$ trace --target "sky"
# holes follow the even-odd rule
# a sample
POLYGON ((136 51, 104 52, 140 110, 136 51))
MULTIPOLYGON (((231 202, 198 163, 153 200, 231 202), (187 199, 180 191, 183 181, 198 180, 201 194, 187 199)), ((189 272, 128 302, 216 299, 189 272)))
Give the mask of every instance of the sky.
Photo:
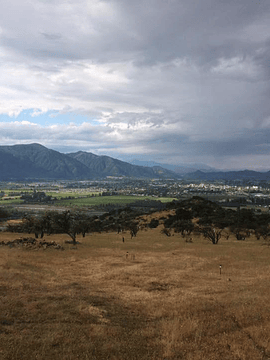
POLYGON ((39 143, 49 148, 62 152, 88 151, 100 155, 107 155, 127 161, 133 159, 150 160, 162 163, 179 164, 203 163, 219 169, 239 169, 270 170, 270 0, 264 0, 101 0, 0 0, 0 145, 39 143))

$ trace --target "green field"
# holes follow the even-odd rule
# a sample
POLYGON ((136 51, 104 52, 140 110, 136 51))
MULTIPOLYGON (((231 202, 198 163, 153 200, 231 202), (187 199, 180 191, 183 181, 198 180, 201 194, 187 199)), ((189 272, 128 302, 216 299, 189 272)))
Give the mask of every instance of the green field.
MULTIPOLYGON (((160 201, 164 203, 171 202, 173 198, 164 197, 158 198, 150 196, 144 196, 146 197, 138 196, 117 195, 115 196, 94 196, 86 197, 90 192, 86 193, 66 192, 58 192, 60 193, 52 192, 46 192, 47 195, 51 195, 54 199, 56 196, 57 200, 54 203, 54 205, 65 206, 98 206, 104 204, 115 204, 124 205, 140 200, 153 200, 160 201), (69 200, 68 197, 73 197, 69 200)), ((14 205, 23 203, 19 196, 15 197, 4 200, 5 199, 0 199, 0 205, 14 205)))
POLYGON ((77 191, 45 191, 46 195, 48 196, 52 196, 53 198, 62 199, 69 197, 87 196, 91 196, 92 194, 97 195, 100 193, 98 192, 81 191, 75 190, 77 191))
POLYGON ((162 202, 169 202, 173 200, 173 198, 158 198, 149 196, 145 197, 137 196, 121 196, 117 195, 119 196, 108 196, 86 197, 71 199, 67 199, 61 198, 63 199, 56 202, 55 203, 56 205, 67 206, 97 206, 103 204, 122 204, 124 205, 139 200, 158 200, 162 202))
MULTIPOLYGON (((22 190, 21 189, 19 190, 3 189, 2 191, 4 192, 5 196, 0 198, 0 205, 16 204, 20 204, 24 201, 20 199, 22 190), (10 194, 13 194, 11 197, 10 194), (15 195, 16 194, 18 195, 15 195)), ((32 192, 32 190, 26 189, 27 190, 23 190, 23 192, 32 192)))
POLYGON ((20 204, 23 203, 23 199, 22 201, 18 196, 18 198, 14 198, 5 200, 0 200, 0 205, 16 204, 20 204))

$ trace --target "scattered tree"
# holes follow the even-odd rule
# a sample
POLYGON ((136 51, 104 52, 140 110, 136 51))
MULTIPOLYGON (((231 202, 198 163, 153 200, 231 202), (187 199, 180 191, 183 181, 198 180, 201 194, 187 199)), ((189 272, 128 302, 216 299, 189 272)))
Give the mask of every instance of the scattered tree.
POLYGON ((200 232, 202 233, 204 237, 212 242, 212 244, 217 244, 221 237, 222 231, 222 229, 216 229, 213 227, 210 226, 206 227, 202 227, 200 228, 200 232))
POLYGON ((74 245, 76 245, 76 235, 80 232, 77 221, 79 220, 75 213, 74 215, 69 211, 64 211, 66 212, 55 214, 55 215, 53 219, 53 223, 52 228, 53 232, 60 233, 64 233, 70 236, 72 240, 74 245))

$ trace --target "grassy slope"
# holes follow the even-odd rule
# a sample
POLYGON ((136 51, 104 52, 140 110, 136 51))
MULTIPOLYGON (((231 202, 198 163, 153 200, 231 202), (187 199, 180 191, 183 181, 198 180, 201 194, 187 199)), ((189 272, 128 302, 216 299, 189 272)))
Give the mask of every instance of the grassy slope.
MULTIPOLYGON (((141 359, 181 359, 264 360, 270 358, 270 313, 269 304, 270 292, 269 283, 270 249, 252 237, 244 242, 238 242, 231 238, 227 241, 222 238, 218 245, 213 245, 200 237, 193 237, 193 243, 187 243, 178 235, 170 237, 160 234, 160 228, 139 232, 136 238, 130 239, 129 234, 106 233, 89 235, 78 239, 82 242, 75 250, 67 244, 64 252, 54 250, 30 251, 0 247, 0 359, 7 359, 141 359), (221 276, 218 269, 221 263, 223 267, 221 276)), ((15 239, 19 234, 0 233, 0 239, 15 239)), ((65 234, 46 237, 64 244, 65 234)))

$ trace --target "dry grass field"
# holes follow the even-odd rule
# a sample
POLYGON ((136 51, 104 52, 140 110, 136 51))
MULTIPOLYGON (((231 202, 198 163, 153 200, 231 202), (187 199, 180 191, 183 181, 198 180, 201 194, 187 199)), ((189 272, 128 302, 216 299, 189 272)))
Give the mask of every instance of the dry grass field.
MULTIPOLYGON (((131 240, 129 234, 101 233, 77 238, 81 243, 75 248, 65 243, 67 235, 56 235, 45 237, 66 247, 64 251, 52 249, 29 250, 22 248, 0 247, 0 360, 57 359, 61 360, 90 359, 141 360, 146 359, 227 360, 265 360, 270 358, 270 248, 252 237, 244 241, 237 241, 231 236, 228 241, 223 237, 216 246, 199 236, 193 236, 193 243, 187 243, 179 234, 169 237, 161 233, 161 226, 155 229, 140 232, 131 240)), ((0 241, 18 239, 22 234, 0 233, 0 241)))

